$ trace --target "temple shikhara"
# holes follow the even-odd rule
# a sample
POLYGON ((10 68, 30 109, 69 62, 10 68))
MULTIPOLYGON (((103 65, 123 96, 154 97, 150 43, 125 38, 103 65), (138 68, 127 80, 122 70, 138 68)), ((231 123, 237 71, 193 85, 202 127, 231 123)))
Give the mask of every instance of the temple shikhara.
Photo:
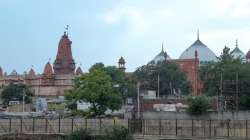
POLYGON ((72 55, 71 45, 72 43, 67 33, 65 31, 59 42, 57 55, 55 60, 53 64, 49 62, 47 62, 44 68, 44 70, 42 74, 36 74, 35 70, 32 67, 29 72, 21 75, 18 74, 15 70, 8 75, 5 73, 4 75, 2 68, 0 68, 0 85, 7 85, 11 83, 23 83, 29 85, 33 91, 36 96, 53 97, 59 96, 63 95, 65 90, 72 88, 73 84, 73 79, 77 76, 83 74, 83 73, 80 67, 79 66, 76 70, 76 65, 72 55))
MULTIPOLYGON (((56 58, 53 64, 49 62, 46 63, 42 74, 37 74, 33 68, 30 69, 28 73, 18 74, 14 69, 9 75, 0 67, 0 86, 11 84, 9 83, 23 83, 29 85, 34 93, 35 96, 51 98, 64 95, 65 90, 71 89, 73 86, 73 79, 77 76, 79 76, 83 74, 81 67, 76 68, 76 64, 73 56, 71 47, 72 43, 69 37, 67 32, 64 32, 59 42, 58 47, 56 58)), ((216 62, 217 58, 214 52, 207 47, 200 39, 198 32, 197 36, 197 40, 182 53, 178 59, 172 59, 167 53, 164 49, 163 44, 161 52, 154 57, 148 64, 153 65, 163 61, 171 61, 177 63, 184 72, 186 74, 187 78, 191 84, 192 88, 192 95, 200 95, 202 91, 202 83, 199 78, 199 71, 200 65, 205 65, 212 61, 216 62)), ((243 62, 250 62, 250 50, 246 55, 239 49, 237 40, 235 49, 231 52, 232 56, 236 58, 241 58, 243 62)), ((122 56, 118 61, 118 67, 124 71, 126 70, 125 65, 125 60, 122 56)))

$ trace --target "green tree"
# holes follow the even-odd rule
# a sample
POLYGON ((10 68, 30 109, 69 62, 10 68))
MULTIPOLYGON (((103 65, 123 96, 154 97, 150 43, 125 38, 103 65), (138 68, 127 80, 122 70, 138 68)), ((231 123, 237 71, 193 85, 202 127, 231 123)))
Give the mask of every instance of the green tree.
POLYGON ((193 115, 201 115, 207 112, 207 111, 210 107, 208 98, 205 96, 194 96, 190 98, 189 101, 189 105, 188 112, 193 115))
POLYGON ((106 66, 102 63, 95 63, 89 70, 90 72, 94 70, 99 69, 104 71, 111 77, 112 81, 113 89, 118 93, 122 95, 124 101, 127 97, 131 97, 135 95, 134 91, 136 90, 135 87, 136 84, 135 83, 132 75, 131 74, 127 74, 122 70, 118 68, 115 66, 106 66))
POLYGON ((25 97, 24 100, 25 98, 25 103, 27 104, 32 102, 32 97, 33 95, 30 89, 27 85, 23 84, 17 84, 11 83, 7 86, 3 87, 3 89, 1 93, 1 96, 0 96, 3 101, 3 104, 8 105, 9 103, 9 101, 21 101, 23 100, 23 96, 25 97))
POLYGON ((158 76, 159 74, 160 89, 160 93, 161 95, 165 95, 176 92, 177 94, 179 91, 183 94, 189 94, 191 90, 191 86, 187 79, 186 75, 184 73, 179 67, 176 63, 170 62, 163 62, 165 63, 160 63, 156 65, 145 65, 141 67, 138 68, 134 73, 134 74, 138 81, 140 81, 142 84, 141 88, 144 89, 151 89, 156 90, 158 86, 158 76))
POLYGON ((76 100, 82 100, 91 104, 90 111, 91 116, 99 116, 104 114, 107 109, 115 110, 120 109, 120 108, 122 104, 122 99, 120 95, 113 90, 112 81, 111 77, 103 70, 98 68, 96 69, 92 69, 89 73, 75 79, 74 87, 66 96, 67 99, 76 100))
POLYGON ((97 69, 102 70, 104 70, 105 67, 103 63, 99 62, 100 63, 97 63, 93 65, 89 68, 89 72, 93 71, 97 69))
POLYGON ((203 82, 203 92, 207 95, 211 96, 218 95, 220 92, 220 83, 222 78, 223 86, 223 94, 226 95, 234 94, 235 96, 236 86, 236 74, 238 74, 238 80, 239 90, 241 94, 250 94, 250 87, 249 89, 250 81, 250 72, 249 74, 250 65, 247 63, 242 63, 240 59, 233 59, 233 57, 230 53, 230 49, 226 47, 225 47, 217 62, 211 63, 210 64, 201 66, 200 71, 200 77, 203 82))

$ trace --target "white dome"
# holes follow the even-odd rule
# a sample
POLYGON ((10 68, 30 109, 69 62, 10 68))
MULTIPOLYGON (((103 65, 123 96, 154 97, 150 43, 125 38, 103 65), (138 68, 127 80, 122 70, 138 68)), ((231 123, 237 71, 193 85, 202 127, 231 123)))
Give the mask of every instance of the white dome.
POLYGON ((243 62, 246 61, 246 56, 238 47, 238 42, 236 39, 236 45, 235 49, 231 52, 231 56, 232 55, 234 59, 238 59, 238 58, 242 60, 243 62))
POLYGON ((171 59, 169 55, 168 56, 167 52, 164 51, 163 46, 162 49, 160 53, 154 57, 155 58, 148 63, 153 64, 158 64, 159 62, 163 62, 163 61, 171 59))
POLYGON ((199 40, 199 36, 196 41, 180 55, 179 59, 191 59, 195 58, 195 51, 197 51, 198 57, 201 64, 203 63, 203 64, 213 61, 215 61, 213 62, 217 61, 217 58, 214 52, 211 50, 204 44, 199 40))
POLYGON ((237 47, 231 52, 231 54, 236 60, 237 58, 244 59, 245 58, 245 54, 237 47))

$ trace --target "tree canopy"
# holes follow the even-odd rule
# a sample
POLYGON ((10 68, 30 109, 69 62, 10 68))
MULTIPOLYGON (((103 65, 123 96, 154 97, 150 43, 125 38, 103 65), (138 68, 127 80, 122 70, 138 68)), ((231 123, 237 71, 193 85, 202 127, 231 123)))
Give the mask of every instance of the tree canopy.
POLYGON ((99 116, 104 114, 107 109, 114 110, 120 109, 120 108, 122 104, 122 99, 120 94, 116 92, 113 88, 112 79, 103 69, 97 68, 92 68, 89 73, 75 79, 74 86, 73 90, 72 90, 67 94, 65 95, 67 99, 72 100, 81 100, 87 102, 91 104, 90 111, 90 115, 93 116, 99 116))
POLYGON ((7 86, 3 87, 1 94, 1 99, 3 100, 3 104, 8 105, 9 103, 9 101, 21 101, 23 100, 23 96, 26 98, 24 98, 25 100, 26 105, 27 103, 31 103, 32 101, 31 96, 33 96, 33 95, 30 89, 27 85, 23 84, 17 84, 11 83, 7 86))
POLYGON ((122 95, 124 101, 127 97, 132 97, 136 95, 136 83, 135 79, 132 74, 125 74, 125 72, 121 69, 120 69, 115 66, 106 66, 102 63, 95 63, 89 70, 89 72, 94 71, 92 70, 98 69, 102 70, 106 72, 106 74, 110 76, 112 80, 112 85, 114 90, 122 95))
POLYGON ((142 83, 142 88, 145 89, 157 90, 158 84, 158 75, 159 77, 159 85, 160 95, 165 95, 177 93, 185 94, 189 94, 191 91, 191 86, 187 79, 185 74, 179 67, 176 63, 172 62, 162 62, 164 63, 159 63, 156 65, 145 65, 138 68, 134 73, 136 79, 142 83))

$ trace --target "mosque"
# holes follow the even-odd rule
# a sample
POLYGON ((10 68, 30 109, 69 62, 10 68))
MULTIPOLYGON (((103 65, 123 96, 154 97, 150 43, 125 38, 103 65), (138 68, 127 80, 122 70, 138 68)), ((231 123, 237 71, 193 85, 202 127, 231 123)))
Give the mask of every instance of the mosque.
MULTIPOLYGON (((26 84, 30 86, 35 96, 52 98, 63 95, 65 90, 71 89, 73 86, 73 79, 78 76, 82 75, 84 73, 80 67, 76 68, 76 64, 73 58, 71 47, 72 42, 70 40, 67 32, 64 32, 60 40, 58 45, 58 49, 56 59, 53 64, 47 62, 45 66, 42 74, 36 74, 35 70, 32 67, 29 72, 22 74, 18 74, 14 69, 10 74, 6 74, 0 66, 0 85, 2 86, 7 85, 11 83, 22 83, 26 84)), ((217 62, 217 57, 214 52, 207 47, 199 38, 199 33, 195 42, 189 47, 180 55, 179 59, 172 59, 162 47, 161 52, 154 57, 149 63, 153 65, 158 63, 162 61, 171 61, 176 62, 185 73, 192 86, 192 94, 197 95, 201 94, 202 85, 199 79, 199 66, 206 64, 210 62, 217 62)), ((236 58, 241 58, 245 62, 250 62, 250 51, 245 55, 238 47, 238 42, 236 42, 236 48, 230 53, 236 58)), ((125 60, 122 56, 118 62, 118 68, 119 68, 125 71, 125 60)))
MULTIPOLYGON (((199 68, 201 65, 205 65, 210 63, 213 62, 217 62, 218 58, 212 50, 208 47, 201 41, 199 36, 199 32, 198 31, 196 41, 183 52, 181 54, 179 58, 177 59, 172 59, 166 51, 164 51, 163 46, 161 52, 157 55, 147 64, 156 64, 160 62, 167 61, 171 61, 177 63, 184 72, 186 75, 188 80, 191 84, 192 88, 192 95, 200 95, 202 91, 203 86, 202 83, 199 78, 199 68)), ((239 49, 238 45, 238 41, 236 39, 236 45, 234 49, 230 52, 234 59, 238 59, 239 58, 243 63, 248 62, 250 62, 250 49, 246 55, 239 49)))

